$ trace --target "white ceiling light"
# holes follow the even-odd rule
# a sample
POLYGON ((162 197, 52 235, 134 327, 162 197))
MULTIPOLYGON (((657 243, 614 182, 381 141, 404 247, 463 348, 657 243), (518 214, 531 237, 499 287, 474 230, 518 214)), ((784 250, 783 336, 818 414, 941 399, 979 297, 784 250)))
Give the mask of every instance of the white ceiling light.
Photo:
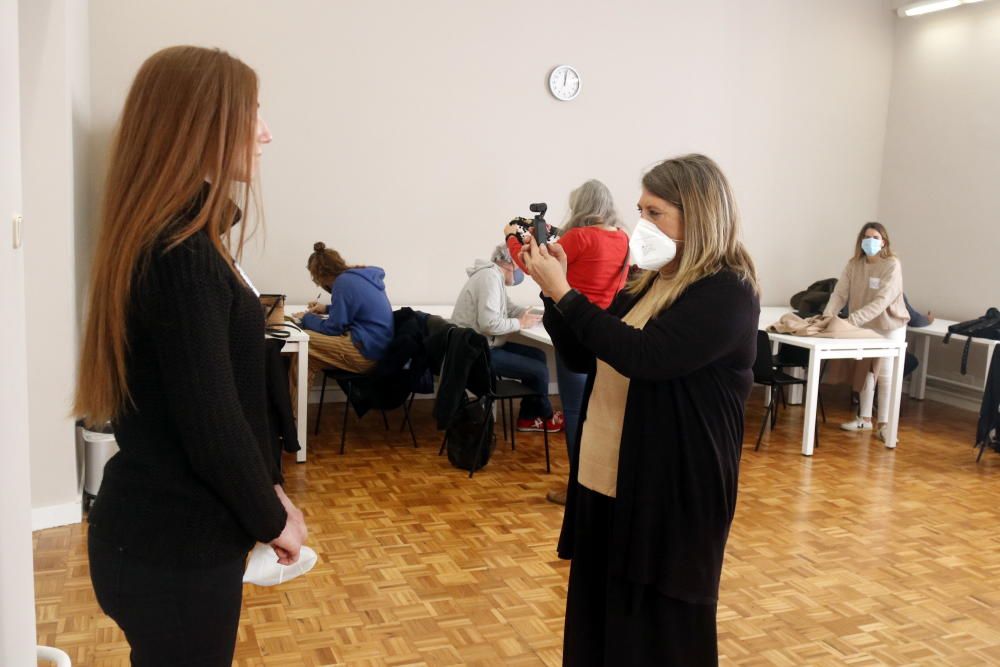
POLYGON ((915 2, 911 2, 902 6, 897 9, 897 14, 902 17, 911 17, 957 7, 963 4, 970 4, 983 1, 984 0, 922 0, 915 2))

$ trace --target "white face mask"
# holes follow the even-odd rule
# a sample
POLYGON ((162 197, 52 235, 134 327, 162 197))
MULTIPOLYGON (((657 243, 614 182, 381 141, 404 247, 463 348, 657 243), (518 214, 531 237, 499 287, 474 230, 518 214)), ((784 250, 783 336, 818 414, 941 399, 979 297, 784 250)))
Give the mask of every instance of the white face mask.
POLYGON ((647 220, 640 218, 632 233, 629 244, 633 260, 638 267, 645 270, 658 270, 673 260, 676 255, 677 247, 676 242, 665 234, 657 227, 647 220))

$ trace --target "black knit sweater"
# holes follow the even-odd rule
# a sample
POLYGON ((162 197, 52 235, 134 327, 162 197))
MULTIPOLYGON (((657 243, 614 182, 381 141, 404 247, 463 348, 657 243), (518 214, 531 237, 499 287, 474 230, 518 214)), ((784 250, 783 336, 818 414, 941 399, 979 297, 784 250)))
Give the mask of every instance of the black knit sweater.
MULTIPOLYGON (((760 306, 753 288, 727 269, 693 283, 672 305, 655 316, 640 330, 621 321, 643 295, 622 291, 606 312, 573 290, 557 304, 545 298, 545 325, 562 360, 571 370, 588 374, 580 425, 584 425, 599 358, 629 379, 618 463, 617 496, 613 502, 613 522, 608 549, 610 576, 633 583, 654 586, 664 595, 691 603, 714 604, 717 599, 725 546, 735 511, 744 422, 744 406, 751 389, 760 306)), ((579 535, 592 529, 578 510, 578 450, 571 464, 570 487, 559 546, 560 557, 574 558, 579 535)))
POLYGON ((268 542, 280 535, 287 517, 272 485, 282 480, 268 449, 264 351, 264 327, 261 309, 255 295, 236 277, 203 231, 171 250, 155 249, 145 271, 137 275, 129 308, 127 373, 133 404, 113 423, 120 450, 106 465, 102 486, 89 516, 90 532, 148 561, 179 568, 209 566, 244 556, 255 541, 268 542))

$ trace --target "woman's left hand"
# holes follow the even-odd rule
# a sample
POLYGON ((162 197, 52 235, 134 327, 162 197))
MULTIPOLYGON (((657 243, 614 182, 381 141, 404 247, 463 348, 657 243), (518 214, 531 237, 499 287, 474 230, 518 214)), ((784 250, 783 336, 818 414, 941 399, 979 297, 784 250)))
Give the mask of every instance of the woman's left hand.
POLYGON ((551 243, 539 246, 532 235, 527 244, 523 246, 520 255, 527 271, 540 287, 545 295, 557 302, 571 289, 566 279, 567 265, 567 258, 564 250, 559 243, 551 243))

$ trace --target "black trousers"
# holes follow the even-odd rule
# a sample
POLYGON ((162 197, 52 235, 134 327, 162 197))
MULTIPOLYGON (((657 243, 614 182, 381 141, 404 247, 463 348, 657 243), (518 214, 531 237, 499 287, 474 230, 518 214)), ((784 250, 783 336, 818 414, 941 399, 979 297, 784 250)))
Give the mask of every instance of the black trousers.
POLYGON ((564 639, 563 664, 568 667, 712 667, 718 665, 715 604, 693 604, 665 596, 653 586, 638 584, 609 576, 609 553, 614 499, 578 486, 576 536, 569 578, 564 639))
POLYGON ((101 609, 123 630, 131 648, 131 664, 137 667, 231 667, 242 600, 243 559, 212 568, 187 570, 167 569, 136 560, 127 550, 90 535, 88 541, 91 580, 101 609))

